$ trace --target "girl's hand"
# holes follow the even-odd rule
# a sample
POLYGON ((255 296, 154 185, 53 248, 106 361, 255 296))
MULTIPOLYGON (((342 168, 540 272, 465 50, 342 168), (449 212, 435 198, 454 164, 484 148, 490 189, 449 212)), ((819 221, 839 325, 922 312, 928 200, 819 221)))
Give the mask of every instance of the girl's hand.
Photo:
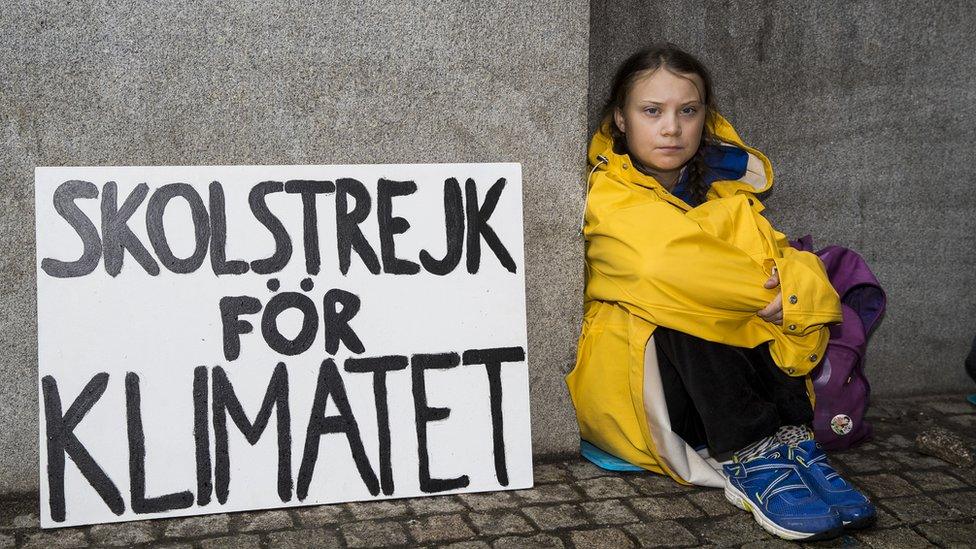
MULTIPOLYGON (((764 308, 757 313, 762 319, 773 324, 782 325, 783 321, 782 290, 778 295, 764 308)), ((769 289, 776 288, 780 284, 778 273, 774 268, 773 272, 769 279, 764 284, 764 288, 769 289)))

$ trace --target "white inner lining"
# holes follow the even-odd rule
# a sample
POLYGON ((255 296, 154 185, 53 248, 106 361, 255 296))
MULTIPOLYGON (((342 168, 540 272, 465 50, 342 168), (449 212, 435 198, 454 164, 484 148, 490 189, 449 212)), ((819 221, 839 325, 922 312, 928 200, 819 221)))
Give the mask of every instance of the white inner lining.
POLYGON ((709 456, 706 449, 700 453, 687 444, 684 440, 672 431, 658 366, 656 347, 652 334, 645 347, 644 358, 643 395, 644 409, 651 436, 655 443, 659 458, 664 461, 668 468, 684 480, 693 484, 719 488, 724 487, 724 478, 720 464, 709 456))

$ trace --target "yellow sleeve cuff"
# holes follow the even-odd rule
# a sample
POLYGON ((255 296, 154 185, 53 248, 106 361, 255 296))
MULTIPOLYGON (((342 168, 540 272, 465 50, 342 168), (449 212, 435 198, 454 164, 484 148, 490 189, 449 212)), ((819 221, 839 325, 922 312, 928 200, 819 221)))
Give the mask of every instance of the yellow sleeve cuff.
POLYGON ((839 297, 827 277, 824 267, 817 256, 809 252, 792 250, 787 256, 772 260, 778 271, 783 300, 783 332, 789 335, 804 336, 826 324, 838 322, 842 319, 839 297))

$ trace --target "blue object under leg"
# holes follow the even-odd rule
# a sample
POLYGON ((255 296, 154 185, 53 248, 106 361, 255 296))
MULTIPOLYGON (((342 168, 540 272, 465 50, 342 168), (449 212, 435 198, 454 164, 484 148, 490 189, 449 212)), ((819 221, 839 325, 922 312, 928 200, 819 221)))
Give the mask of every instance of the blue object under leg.
POLYGON ((976 405, 976 394, 972 394, 967 397, 967 399, 971 404, 976 405))
POLYGON ((602 450, 585 440, 581 440, 580 445, 580 451, 582 456, 600 468, 606 470, 622 472, 639 472, 644 470, 644 469, 615 456, 602 450))

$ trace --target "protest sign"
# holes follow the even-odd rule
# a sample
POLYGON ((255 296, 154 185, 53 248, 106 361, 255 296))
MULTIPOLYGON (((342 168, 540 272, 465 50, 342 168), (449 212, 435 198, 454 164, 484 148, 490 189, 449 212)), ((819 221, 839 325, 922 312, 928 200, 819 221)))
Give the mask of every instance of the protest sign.
POLYGON ((520 165, 516 164, 432 164, 428 165, 100 167, 37 168, 35 175, 37 258, 41 524, 50 527, 350 501, 530 487, 532 483, 526 340, 520 165))

